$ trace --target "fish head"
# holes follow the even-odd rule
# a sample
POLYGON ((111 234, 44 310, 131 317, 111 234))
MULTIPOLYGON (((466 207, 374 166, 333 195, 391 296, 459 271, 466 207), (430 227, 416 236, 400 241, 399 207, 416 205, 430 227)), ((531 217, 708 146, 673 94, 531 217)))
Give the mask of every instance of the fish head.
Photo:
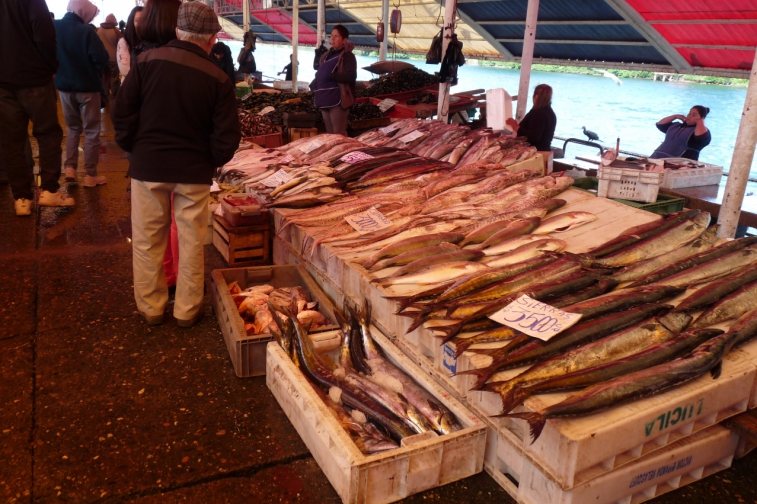
POLYGON ((672 312, 658 318, 658 321, 667 329, 673 333, 678 333, 683 331, 694 318, 684 312, 672 312))
POLYGON ((458 421, 452 413, 448 411, 444 411, 439 418, 438 425, 439 423, 438 430, 443 434, 447 434, 461 430, 462 428, 458 421))

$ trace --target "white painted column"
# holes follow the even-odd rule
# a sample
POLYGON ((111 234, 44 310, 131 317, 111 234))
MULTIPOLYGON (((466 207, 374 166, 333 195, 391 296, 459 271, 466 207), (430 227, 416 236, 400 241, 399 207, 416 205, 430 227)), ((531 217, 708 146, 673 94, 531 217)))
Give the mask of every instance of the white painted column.
POLYGON ((380 43, 379 58, 380 61, 386 61, 387 57, 387 52, 390 29, 390 18, 389 9, 390 5, 389 0, 382 0, 382 21, 384 24, 384 40, 380 43))
POLYGON ((243 0, 242 12, 243 14, 243 26, 244 34, 248 32, 250 28, 250 0, 243 0))
POLYGON ((326 28, 325 15, 325 0, 318 0, 317 7, 317 38, 316 47, 320 46, 320 44, 326 40, 326 36, 325 32, 326 28))
POLYGON ((539 0, 529 0, 527 9, 526 26, 524 37, 521 64, 520 80, 518 92, 516 115, 516 120, 521 121, 525 115, 529 93, 530 80, 533 57, 539 6, 539 0))
POLYGON ((725 238, 734 238, 738 222, 757 141, 757 51, 752 68, 746 97, 735 145, 724 195, 719 214, 718 221, 719 226, 718 236, 725 238))
MULTIPOLYGON (((442 50, 442 60, 446 54, 447 48, 449 44, 451 36, 454 32, 454 23, 456 15, 456 10, 457 0, 445 0, 444 32, 442 50)), ((440 83, 438 99, 437 117, 440 122, 447 123, 449 119, 449 104, 450 84, 446 82, 440 83)))
POLYGON ((297 73, 298 67, 297 63, 298 59, 298 47, 299 9, 299 0, 293 0, 293 14, 292 37, 292 92, 296 93, 298 92, 297 81, 297 73))

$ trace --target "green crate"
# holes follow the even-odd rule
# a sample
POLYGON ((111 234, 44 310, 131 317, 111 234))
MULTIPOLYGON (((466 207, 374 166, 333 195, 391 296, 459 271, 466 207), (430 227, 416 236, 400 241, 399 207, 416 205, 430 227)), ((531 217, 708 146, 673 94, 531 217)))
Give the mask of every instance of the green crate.
POLYGON ((252 87, 247 86, 247 87, 246 87, 239 86, 235 87, 235 94, 237 98, 241 98, 251 93, 252 93, 252 87))
MULTIPOLYGON (((653 203, 645 203, 615 198, 614 201, 657 214, 665 215, 683 210, 686 199, 662 194, 658 194, 657 201, 653 203)), ((598 186, 598 178, 592 177, 584 177, 574 181, 573 187, 582 190, 596 194, 598 186)))

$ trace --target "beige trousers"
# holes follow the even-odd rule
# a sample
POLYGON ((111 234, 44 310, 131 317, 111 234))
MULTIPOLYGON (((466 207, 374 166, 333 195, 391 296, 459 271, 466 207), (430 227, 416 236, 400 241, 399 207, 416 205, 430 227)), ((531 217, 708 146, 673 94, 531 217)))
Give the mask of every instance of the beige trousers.
POLYGON ((174 194, 174 211, 178 234, 179 258, 177 285, 173 315, 176 319, 190 320, 201 310, 204 294, 204 240, 208 225, 209 186, 202 184, 185 184, 139 181, 132 178, 131 185, 134 291, 138 310, 149 316, 162 315, 168 300, 168 291, 163 262, 171 220, 171 193, 174 194))

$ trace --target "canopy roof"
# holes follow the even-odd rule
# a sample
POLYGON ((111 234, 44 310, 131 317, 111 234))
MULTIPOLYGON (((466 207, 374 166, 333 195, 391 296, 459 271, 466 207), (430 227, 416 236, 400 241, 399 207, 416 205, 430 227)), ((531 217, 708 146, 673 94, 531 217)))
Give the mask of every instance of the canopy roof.
MULTIPOLYGON (((757 0, 540 0, 534 55, 534 63, 633 69, 748 78, 757 45, 757 0)), ((520 61, 528 0, 458 0, 458 19, 456 31, 468 57, 520 61)), ((299 44, 316 44, 317 0, 251 0, 251 28, 262 40, 272 42, 291 42, 292 2, 299 1, 299 44)), ((386 30, 391 46, 400 52, 425 53, 444 22, 444 0, 402 0, 400 6, 403 18, 400 33, 395 35, 386 30)), ((327 33, 337 24, 344 24, 350 32, 350 38, 358 47, 379 48, 375 35, 376 25, 381 16, 381 0, 328 0, 326 4, 327 33)), ((218 15, 238 25, 242 25, 242 0, 214 0, 214 6, 218 15)))

